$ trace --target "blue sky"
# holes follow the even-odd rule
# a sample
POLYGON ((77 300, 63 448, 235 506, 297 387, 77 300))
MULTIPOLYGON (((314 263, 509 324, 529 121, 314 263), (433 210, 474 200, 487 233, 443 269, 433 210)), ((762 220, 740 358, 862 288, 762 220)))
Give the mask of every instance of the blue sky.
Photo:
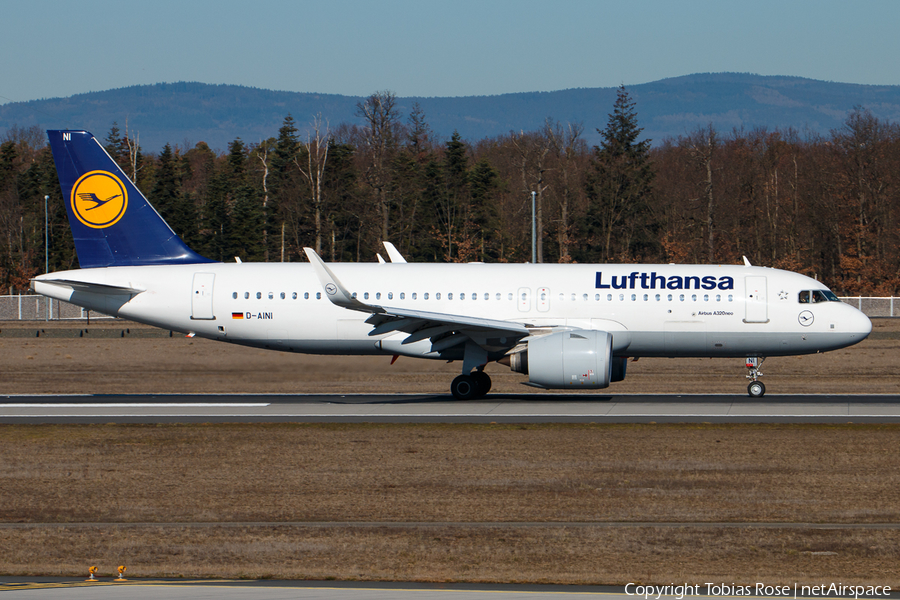
POLYGON ((78 2, 0 0, 3 28, 0 38, 0 103, 55 97, 141 84, 181 81, 237 84, 278 90, 361 95, 389 89, 399 96, 462 96, 628 85, 699 72, 747 72, 768 75, 789 75, 852 83, 899 85, 900 2, 893 0, 842 2, 823 0, 770 1, 578 0, 445 0, 437 2, 403 0, 189 1, 156 0, 141 2, 82 0, 78 2))

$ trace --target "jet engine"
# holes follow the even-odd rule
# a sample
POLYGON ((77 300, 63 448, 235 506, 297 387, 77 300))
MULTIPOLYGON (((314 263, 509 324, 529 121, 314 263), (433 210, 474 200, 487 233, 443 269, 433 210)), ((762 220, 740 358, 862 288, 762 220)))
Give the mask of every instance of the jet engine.
POLYGON ((529 384, 548 389, 557 388, 599 389, 608 387, 610 382, 624 379, 626 358, 612 357, 612 336, 609 332, 590 330, 575 330, 555 333, 528 341, 526 350, 502 358, 499 362, 510 367, 514 371, 529 375, 529 384))

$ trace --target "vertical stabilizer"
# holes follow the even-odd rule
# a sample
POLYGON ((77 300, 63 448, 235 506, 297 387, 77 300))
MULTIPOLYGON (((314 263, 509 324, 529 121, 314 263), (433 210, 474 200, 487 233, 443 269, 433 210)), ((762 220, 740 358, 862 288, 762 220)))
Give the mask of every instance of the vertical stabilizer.
POLYGON ((48 136, 58 174, 79 261, 81 268, 121 266, 187 264, 212 262, 189 249, 156 211, 90 132, 50 130, 48 136))

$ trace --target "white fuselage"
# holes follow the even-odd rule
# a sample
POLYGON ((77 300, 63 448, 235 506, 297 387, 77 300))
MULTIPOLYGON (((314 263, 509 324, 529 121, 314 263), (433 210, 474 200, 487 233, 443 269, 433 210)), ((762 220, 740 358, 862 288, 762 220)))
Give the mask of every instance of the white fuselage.
MULTIPOLYGON (((536 332, 552 327, 601 330, 613 334, 613 350, 617 356, 776 356, 814 353, 844 347, 862 341, 871 330, 871 322, 861 312, 840 302, 800 303, 800 291, 826 289, 820 283, 802 275, 770 268, 744 266, 496 264, 334 263, 328 265, 349 291, 366 304, 522 323, 536 332)), ((401 346, 406 333, 393 332, 370 337, 369 314, 335 306, 329 301, 310 263, 213 263, 175 266, 112 267, 61 272, 37 277, 32 284, 36 292, 114 316, 207 338, 286 351, 325 354, 397 354, 446 359, 449 355, 432 352, 429 340, 401 346), (96 287, 68 287, 58 281, 85 282, 96 287), (103 286, 129 288, 140 292, 105 292, 103 286)))

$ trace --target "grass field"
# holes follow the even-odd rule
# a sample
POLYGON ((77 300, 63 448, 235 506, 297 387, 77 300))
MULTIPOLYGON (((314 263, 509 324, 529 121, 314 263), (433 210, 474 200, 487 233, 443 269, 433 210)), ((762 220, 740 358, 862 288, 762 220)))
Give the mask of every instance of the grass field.
MULTIPOLYGON (((111 574, 124 563, 132 576, 253 577, 561 582, 565 583, 832 582, 899 586, 900 530, 875 528, 876 523, 900 523, 899 425, 374 425, 230 424, 222 425, 0 425, 0 523, 23 525, 0 529, 0 574, 82 575, 91 563, 111 574), (747 521, 781 523, 783 527, 668 526, 670 522, 735 523, 747 521), (850 529, 791 527, 795 523, 857 524, 850 529), (584 525, 597 522, 639 522, 641 527, 584 525), (389 522, 394 525, 351 526, 352 521, 389 522)), ((270 353, 186 338, 0 338, 0 392, 9 393, 404 391, 444 393, 458 366, 402 359, 391 368, 386 357, 339 359, 270 353)), ((894 321, 876 321, 875 335, 857 347, 825 355, 770 360, 764 369, 770 392, 896 391, 895 366, 900 335, 894 321)), ((609 391, 703 391, 744 394, 740 360, 642 360, 630 365, 629 379, 609 391)), ((492 372, 497 389, 525 393, 521 377, 498 367, 492 372)))
MULTIPOLYGON (((449 383, 460 371, 461 364, 402 357, 391 366, 389 356, 353 357, 314 356, 267 351, 183 336, 155 338, 131 337, 95 337, 105 332, 117 334, 128 327, 133 334, 145 327, 106 321, 91 324, 86 337, 52 338, 53 329, 85 328, 85 323, 9 323, 0 328, 0 394, 63 393, 313 393, 317 392, 378 393, 404 392, 449 394, 449 383), (42 329, 50 334, 34 337, 42 329), (24 337, 7 337, 14 332, 24 337)), ((900 378, 896 377, 900 339, 900 319, 875 319, 872 336, 857 346, 825 354, 767 359, 762 369, 769 393, 900 393, 900 378)), ((612 385, 603 393, 747 393, 743 359, 643 359, 629 363, 626 380, 612 385)), ((523 385, 527 378, 493 362, 488 367, 495 393, 546 393, 523 385)))
POLYGON ((235 424, 146 426, 100 425, 0 426, 0 521, 7 523, 104 523, 94 527, 0 529, 0 573, 81 574, 87 564, 126 565, 134 576, 189 576, 514 581, 582 583, 670 582, 674 581, 813 582, 838 573, 841 581, 900 585, 895 566, 900 555, 900 531, 879 529, 752 528, 652 526, 653 522, 741 522, 873 524, 898 521, 900 474, 896 468, 900 426, 680 425, 372 425, 235 424), (586 522, 648 522, 642 527, 583 526, 586 522), (397 526, 352 527, 352 521, 396 522, 397 526), (297 526, 296 522, 338 522, 338 526, 297 526), (478 524, 499 521, 507 525, 485 527, 478 524), (213 526, 180 526, 199 521, 213 526))

